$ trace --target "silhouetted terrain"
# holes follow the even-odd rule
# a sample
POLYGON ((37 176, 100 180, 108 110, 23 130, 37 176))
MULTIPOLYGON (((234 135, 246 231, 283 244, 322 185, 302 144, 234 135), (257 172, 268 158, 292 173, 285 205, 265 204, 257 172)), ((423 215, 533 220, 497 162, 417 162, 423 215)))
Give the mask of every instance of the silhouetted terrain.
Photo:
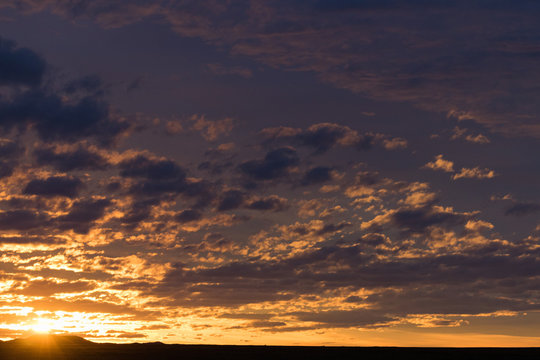
POLYGON ((300 359, 304 360, 323 359, 375 359, 379 360, 386 359, 398 360, 407 359, 435 359, 439 360, 450 359, 491 359, 540 359, 540 348, 403 348, 381 347, 306 347, 284 346, 232 346, 210 345, 169 345, 161 343, 107 344, 94 343, 79 337, 73 336, 41 335, 23 339, 18 339, 0 343, 0 359, 28 360, 51 359, 103 360, 110 359, 122 360, 143 359, 157 360, 162 359, 233 359, 237 360, 248 359, 252 360, 275 359, 300 359))

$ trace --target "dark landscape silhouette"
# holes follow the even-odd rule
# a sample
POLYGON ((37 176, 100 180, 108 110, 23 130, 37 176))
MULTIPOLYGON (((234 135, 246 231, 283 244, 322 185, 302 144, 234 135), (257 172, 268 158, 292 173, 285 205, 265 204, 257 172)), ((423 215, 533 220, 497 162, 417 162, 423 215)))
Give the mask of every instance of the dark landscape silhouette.
POLYGON ((424 348, 402 347, 348 347, 306 346, 258 346, 216 345, 195 345, 165 344, 160 342, 124 344, 104 343, 95 343, 78 336, 60 335, 34 335, 27 338, 22 338, 0 343, 0 359, 32 360, 47 359, 75 359, 79 360, 92 359, 115 359, 119 360, 128 359, 233 359, 237 360, 248 359, 370 359, 443 359, 476 359, 540 359, 540 348, 424 348))

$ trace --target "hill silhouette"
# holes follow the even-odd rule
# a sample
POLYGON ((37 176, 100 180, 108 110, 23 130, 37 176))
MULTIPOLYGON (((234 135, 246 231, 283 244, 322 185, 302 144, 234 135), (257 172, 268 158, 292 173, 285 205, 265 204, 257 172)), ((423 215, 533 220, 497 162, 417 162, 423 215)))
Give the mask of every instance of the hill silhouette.
POLYGON ((540 348, 409 348, 387 347, 323 347, 281 346, 242 346, 220 345, 191 345, 165 344, 157 342, 149 343, 116 344, 108 343, 96 343, 77 336, 67 335, 34 335, 27 338, 16 339, 10 341, 0 342, 0 359, 33 360, 91 360, 127 360, 150 359, 154 360, 167 359, 195 359, 199 360, 210 359, 238 360, 295 359, 309 360, 324 359, 359 359, 366 360, 375 359, 379 360, 426 359, 450 360, 483 359, 540 359, 540 348))
POLYGON ((16 339, 6 342, 9 344, 15 344, 18 346, 42 346, 45 344, 50 343, 55 344, 59 346, 78 346, 91 345, 96 344, 79 336, 71 335, 40 334, 35 334, 28 337, 16 339))

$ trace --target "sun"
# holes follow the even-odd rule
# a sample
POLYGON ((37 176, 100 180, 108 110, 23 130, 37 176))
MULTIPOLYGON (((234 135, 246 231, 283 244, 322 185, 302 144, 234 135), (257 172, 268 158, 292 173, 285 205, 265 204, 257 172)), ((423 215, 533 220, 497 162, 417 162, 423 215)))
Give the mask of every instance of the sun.
POLYGON ((31 329, 34 333, 41 334, 49 334, 52 330, 52 324, 43 319, 39 319, 31 328, 31 329))

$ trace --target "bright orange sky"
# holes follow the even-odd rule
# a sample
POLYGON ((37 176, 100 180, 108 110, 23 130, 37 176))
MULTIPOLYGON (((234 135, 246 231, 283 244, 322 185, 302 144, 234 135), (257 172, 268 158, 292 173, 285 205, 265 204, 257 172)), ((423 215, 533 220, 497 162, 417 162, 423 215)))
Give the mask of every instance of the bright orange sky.
POLYGON ((0 1, 0 340, 41 332, 77 334, 94 341, 241 344, 452 346, 538 346, 540 342, 540 169, 538 162, 540 127, 538 47, 540 6, 535 1, 491 2, 476 0, 445 2, 370 0, 264 1, 260 0, 206 1, 17 1, 0 1))

